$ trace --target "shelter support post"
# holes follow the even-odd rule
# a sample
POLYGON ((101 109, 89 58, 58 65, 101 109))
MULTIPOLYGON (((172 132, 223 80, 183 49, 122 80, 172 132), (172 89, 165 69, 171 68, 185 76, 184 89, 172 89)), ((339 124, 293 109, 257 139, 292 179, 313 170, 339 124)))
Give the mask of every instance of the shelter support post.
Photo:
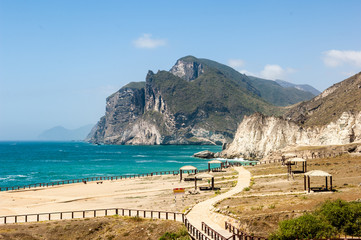
POLYGON ((332 176, 330 176, 330 189, 332 192, 332 176))
POLYGON ((212 184, 212 190, 214 190, 214 178, 213 176, 211 180, 212 184))
POLYGON ((328 191, 328 177, 326 175, 325 180, 326 191, 327 189, 328 191))
POLYGON ((182 172, 184 171, 180 170, 180 181, 182 181, 182 172))
POLYGON ((306 176, 308 177, 308 191, 310 194, 310 176, 306 176))
POLYGON ((304 191, 306 191, 307 190, 306 185, 306 180, 307 176, 305 174, 304 176, 304 191))

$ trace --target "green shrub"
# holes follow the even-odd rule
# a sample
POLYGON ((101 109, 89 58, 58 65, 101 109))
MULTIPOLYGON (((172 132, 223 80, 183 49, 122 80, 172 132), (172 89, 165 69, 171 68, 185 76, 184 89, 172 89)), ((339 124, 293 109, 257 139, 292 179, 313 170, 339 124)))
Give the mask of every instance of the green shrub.
POLYGON ((334 201, 327 201, 312 214, 306 214, 300 217, 293 219, 280 222, 278 231, 270 236, 271 240, 278 239, 282 240, 291 239, 314 238, 331 237, 337 234, 344 234, 352 236, 361 236, 361 202, 348 202, 341 200, 336 200, 334 201))
POLYGON ((340 233, 342 232, 348 235, 361 236, 361 203, 357 202, 348 202, 341 200, 337 200, 335 201, 328 201, 321 206, 317 213, 325 217, 329 223, 337 229, 340 233))
POLYGON ((160 237, 159 240, 189 240, 188 233, 187 229, 184 227, 177 232, 167 232, 160 237))
POLYGON ((323 219, 313 214, 306 214, 297 218, 280 222, 278 231, 274 234, 269 237, 270 240, 284 240, 305 239, 310 239, 315 238, 317 239, 327 237, 333 237, 336 233, 336 229, 323 219))

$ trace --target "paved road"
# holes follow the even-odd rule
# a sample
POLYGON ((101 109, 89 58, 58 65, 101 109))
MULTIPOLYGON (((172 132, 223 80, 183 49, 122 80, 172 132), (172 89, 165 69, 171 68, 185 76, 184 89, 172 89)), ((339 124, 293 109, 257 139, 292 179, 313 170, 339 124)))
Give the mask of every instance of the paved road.
POLYGON ((229 191, 225 193, 219 195, 215 197, 199 203, 194 206, 191 211, 187 214, 187 218, 190 223, 198 229, 201 230, 201 225, 203 221, 209 226, 225 237, 229 237, 232 235, 224 229, 224 225, 225 221, 231 222, 235 220, 213 211, 214 209, 213 205, 222 200, 240 192, 246 187, 250 186, 251 173, 243 167, 236 167, 235 170, 239 172, 237 185, 229 191))

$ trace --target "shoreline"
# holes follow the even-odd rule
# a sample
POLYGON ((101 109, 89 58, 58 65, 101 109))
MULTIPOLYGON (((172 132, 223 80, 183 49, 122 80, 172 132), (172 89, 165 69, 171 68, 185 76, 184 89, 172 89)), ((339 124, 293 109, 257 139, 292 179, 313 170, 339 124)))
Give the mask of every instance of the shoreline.
MULTIPOLYGON (((197 202, 198 202, 215 195, 213 191, 202 191, 198 194, 190 194, 194 189, 194 182, 179 182, 179 175, 158 175, 141 178, 103 181, 102 185, 95 182, 67 184, 46 188, 39 188, 11 191, 4 191, 0 192, 0 216, 16 215, 49 212, 74 211, 87 209, 110 208, 121 208, 165 211, 178 212, 183 212, 197 202), (177 196, 176 201, 172 189, 181 187, 186 189, 186 193, 183 198, 177 196)), ((220 186, 222 191, 226 191, 230 188, 235 177, 234 171, 230 168, 225 172, 214 172, 216 187, 220 186)), ((208 186, 209 182, 204 180, 197 183, 198 186, 208 186)))

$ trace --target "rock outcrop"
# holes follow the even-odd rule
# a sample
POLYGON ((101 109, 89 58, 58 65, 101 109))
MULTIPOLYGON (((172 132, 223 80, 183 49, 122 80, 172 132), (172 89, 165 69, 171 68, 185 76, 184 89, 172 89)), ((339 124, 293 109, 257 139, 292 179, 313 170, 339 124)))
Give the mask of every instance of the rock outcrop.
POLYGON ((338 120, 325 126, 304 127, 300 126, 294 122, 280 118, 274 117, 267 117, 260 114, 255 114, 244 118, 238 128, 233 142, 228 145, 226 150, 221 152, 221 157, 232 158, 236 157, 253 158, 261 159, 282 149, 299 146, 315 146, 338 145, 342 145, 361 141, 361 112, 356 113, 348 112, 344 112, 338 120))
POLYGON ((201 158, 210 159, 215 157, 215 153, 207 150, 206 150, 204 151, 203 151, 193 154, 193 157, 201 158))
POLYGON ((203 66, 202 64, 195 61, 186 61, 182 59, 179 59, 176 63, 171 69, 170 72, 175 75, 187 81, 191 81, 197 78, 203 73, 204 73, 203 66))

